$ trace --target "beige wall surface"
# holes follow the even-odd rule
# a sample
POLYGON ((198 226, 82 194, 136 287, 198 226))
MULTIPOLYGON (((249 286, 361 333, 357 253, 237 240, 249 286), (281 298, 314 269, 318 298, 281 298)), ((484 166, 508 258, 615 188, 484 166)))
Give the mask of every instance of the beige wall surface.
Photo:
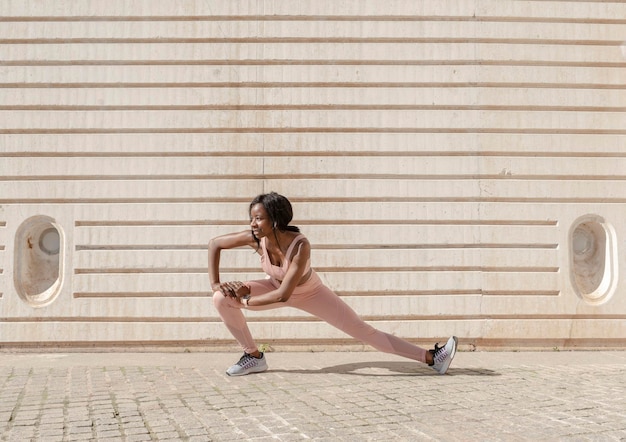
MULTIPOLYGON (((429 345, 455 333, 466 348, 553 348, 624 347, 626 335, 626 2, 606 1, 445 0, 437 1, 179 1, 153 0, 92 2, 0 0, 0 348, 165 346, 214 349, 234 346, 212 305, 207 272, 207 242, 214 235, 247 228, 247 204, 257 194, 273 190, 285 194, 294 202, 295 221, 312 242, 313 265, 325 282, 372 325, 415 342, 429 345)), ((297 310, 281 309, 248 315, 254 336, 277 349, 327 347, 355 343, 337 330, 297 310)), ((233 250, 222 255, 223 279, 261 278, 258 258, 249 250, 233 250)))

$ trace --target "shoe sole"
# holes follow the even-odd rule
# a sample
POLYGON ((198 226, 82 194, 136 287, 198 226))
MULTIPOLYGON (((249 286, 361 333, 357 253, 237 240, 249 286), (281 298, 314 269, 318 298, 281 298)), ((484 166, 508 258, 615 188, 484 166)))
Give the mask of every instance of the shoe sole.
POLYGON ((269 369, 267 365, 264 367, 260 367, 252 368, 244 372, 240 373, 233 373, 233 374, 226 372, 227 375, 233 377, 242 376, 254 373, 260 373, 265 371, 269 369))
POLYGON ((450 337, 454 340, 454 345, 453 350, 451 355, 451 359, 453 359, 456 353, 457 348, 458 344, 458 338, 455 336, 450 337))
POLYGON ((455 336, 453 336, 449 339, 452 339, 454 343, 453 348, 450 355, 450 358, 448 359, 446 364, 442 366, 442 371, 438 371, 438 373, 442 375, 446 374, 453 359, 456 353, 457 346, 458 342, 458 338, 455 336))

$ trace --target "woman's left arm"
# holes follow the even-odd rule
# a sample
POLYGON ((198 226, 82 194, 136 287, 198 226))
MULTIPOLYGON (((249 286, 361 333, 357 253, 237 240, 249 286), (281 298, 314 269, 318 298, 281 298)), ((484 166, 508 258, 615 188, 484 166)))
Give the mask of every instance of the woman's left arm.
POLYGON ((307 268, 307 264, 310 258, 310 245, 306 239, 297 245, 295 254, 292 258, 287 272, 279 288, 270 292, 248 299, 248 306, 259 306, 281 302, 286 302, 290 297, 297 286, 303 277, 307 268))

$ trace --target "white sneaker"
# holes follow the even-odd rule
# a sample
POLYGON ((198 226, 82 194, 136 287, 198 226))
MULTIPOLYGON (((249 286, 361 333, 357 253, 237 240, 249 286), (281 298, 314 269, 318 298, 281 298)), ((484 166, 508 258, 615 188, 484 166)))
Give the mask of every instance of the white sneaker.
POLYGON ((446 373, 455 355, 457 346, 458 340, 456 336, 451 336, 444 347, 440 347, 436 344, 434 350, 429 350, 433 357, 433 364, 431 365, 438 373, 442 375, 446 373))
POLYGON ((241 376, 246 375, 250 373, 257 373, 265 371, 269 368, 267 364, 263 353, 261 353, 261 357, 257 358, 249 354, 244 352, 243 356, 240 359, 237 363, 229 368, 226 372, 229 376, 241 376))

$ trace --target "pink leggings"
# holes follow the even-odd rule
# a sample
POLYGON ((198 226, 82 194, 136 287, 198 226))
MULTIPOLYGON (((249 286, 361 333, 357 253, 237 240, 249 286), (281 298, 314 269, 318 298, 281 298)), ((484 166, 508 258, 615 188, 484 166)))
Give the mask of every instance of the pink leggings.
MULTIPOLYGON (((273 309, 288 306, 302 310, 321 319, 356 339, 368 344, 380 351, 397 355, 422 362, 426 361, 426 350, 397 337, 376 329, 359 318, 355 312, 338 296, 324 285, 316 273, 313 271, 308 281, 297 287, 289 299, 283 303, 278 303, 261 306, 251 306, 246 309, 257 311, 273 309)), ((219 291, 214 293, 213 299, 214 304, 224 323, 246 353, 255 353, 258 349, 247 325, 245 317, 241 310, 243 306, 231 297, 226 297, 219 291)), ((277 282, 266 279, 248 282, 252 297, 274 290, 278 287, 277 282)))

